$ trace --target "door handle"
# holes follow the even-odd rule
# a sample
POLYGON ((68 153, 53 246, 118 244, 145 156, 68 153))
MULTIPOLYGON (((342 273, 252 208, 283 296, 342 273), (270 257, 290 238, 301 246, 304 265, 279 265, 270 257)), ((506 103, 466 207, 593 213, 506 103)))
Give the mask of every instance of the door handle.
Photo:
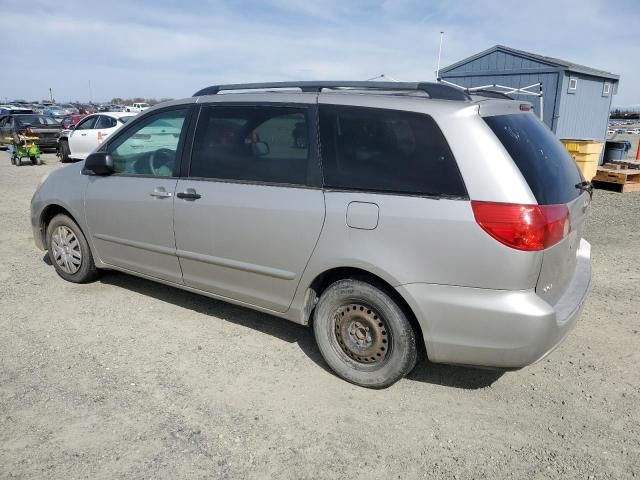
POLYGON ((88 134, 85 133, 81 133, 81 136, 85 136, 88 134))
POLYGON ((184 192, 180 192, 176 194, 177 197, 184 200, 193 201, 201 198, 201 195, 197 193, 195 189, 191 188, 187 188, 184 192))
POLYGON ((155 189, 150 194, 150 196, 158 198, 168 198, 173 196, 172 192, 167 192, 163 187, 159 187, 155 189))

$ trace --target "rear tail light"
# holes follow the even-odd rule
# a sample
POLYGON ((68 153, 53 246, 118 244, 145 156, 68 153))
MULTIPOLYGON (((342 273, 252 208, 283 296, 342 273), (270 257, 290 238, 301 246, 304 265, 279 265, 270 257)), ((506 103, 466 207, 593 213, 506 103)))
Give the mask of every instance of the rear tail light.
POLYGON ((529 251, 536 251, 545 249, 557 243, 569 234, 570 228, 570 220, 569 211, 566 205, 525 205, 475 201, 471 201, 472 207, 477 224, 491 236, 505 245, 518 250, 529 251))

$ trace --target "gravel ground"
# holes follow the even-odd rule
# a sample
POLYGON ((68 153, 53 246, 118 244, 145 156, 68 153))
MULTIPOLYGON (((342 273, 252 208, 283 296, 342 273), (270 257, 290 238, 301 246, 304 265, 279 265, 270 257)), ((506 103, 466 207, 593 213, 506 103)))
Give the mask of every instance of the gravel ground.
POLYGON ((592 245, 594 273, 593 289, 576 330, 548 359, 524 370, 504 373, 421 363, 410 376, 385 391, 374 391, 355 387, 331 375, 322 361, 309 329, 269 316, 121 274, 107 273, 95 284, 75 285, 61 281, 32 242, 29 220, 29 199, 42 174, 61 165, 49 154, 44 166, 11 167, 5 152, 0 152, 0 471, 0 478, 68 479, 165 478, 477 478, 636 478, 640 476, 640 273, 640 194, 618 194, 596 190, 587 236, 592 245))

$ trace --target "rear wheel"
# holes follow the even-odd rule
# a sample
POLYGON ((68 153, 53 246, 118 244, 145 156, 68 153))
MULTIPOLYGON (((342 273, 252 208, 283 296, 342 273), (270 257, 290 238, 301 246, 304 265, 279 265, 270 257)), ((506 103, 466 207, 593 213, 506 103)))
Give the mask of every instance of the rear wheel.
POLYGON ((68 143, 68 141, 62 140, 59 143, 59 147, 60 161, 63 163, 67 163, 71 161, 70 156, 69 158, 70 153, 70 149, 68 143))
POLYGON ((392 298, 383 291, 364 281, 352 279, 344 279, 331 284, 322 294, 315 310, 314 321, 314 333, 320 350, 325 360, 334 372, 349 382, 368 388, 384 388, 390 386, 411 371, 416 364, 417 354, 415 334, 405 314, 392 298))
POLYGON ((58 275, 68 281, 75 283, 86 283, 94 280, 99 276, 99 271, 95 266, 89 246, 83 233, 76 223, 68 215, 60 214, 52 219, 47 227, 46 237, 49 257, 58 275))

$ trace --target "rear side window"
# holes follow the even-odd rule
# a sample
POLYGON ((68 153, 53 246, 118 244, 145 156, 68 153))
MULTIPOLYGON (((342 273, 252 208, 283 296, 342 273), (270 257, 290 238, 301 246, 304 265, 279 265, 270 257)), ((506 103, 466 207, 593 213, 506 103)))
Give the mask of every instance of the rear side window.
POLYGON ((117 124, 115 119, 111 117, 109 117, 105 115, 99 115, 96 123, 94 128, 97 129, 106 129, 115 127, 117 124))
POLYGON ((491 116, 484 119, 508 152, 526 180, 538 203, 544 205, 568 203, 580 195, 580 189, 575 186, 584 180, 572 157, 551 131, 541 122, 531 114, 518 114, 491 116))
POLYGON ((193 177, 242 181, 303 185, 307 184, 307 173, 309 161, 308 128, 307 112, 305 108, 270 106, 211 106, 202 108, 195 134, 189 176, 193 177))
POLYGON ((324 180, 325 186, 329 187, 381 192, 466 197, 466 190, 454 158, 442 132, 431 117, 418 113, 372 108, 333 106, 320 106, 320 134, 324 180))

